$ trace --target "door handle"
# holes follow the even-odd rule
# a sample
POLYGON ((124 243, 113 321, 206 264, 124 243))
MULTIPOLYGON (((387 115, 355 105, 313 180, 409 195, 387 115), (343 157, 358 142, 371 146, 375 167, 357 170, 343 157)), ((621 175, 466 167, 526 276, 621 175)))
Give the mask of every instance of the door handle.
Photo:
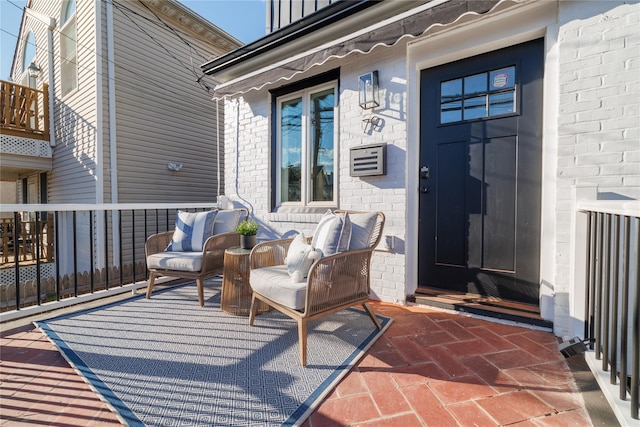
POLYGON ((427 166, 422 166, 420 169, 420 178, 423 179, 429 179, 430 175, 429 167, 427 166))
POLYGON ((426 186, 422 187, 420 187, 420 192, 424 194, 428 193, 430 192, 430 188, 426 186))

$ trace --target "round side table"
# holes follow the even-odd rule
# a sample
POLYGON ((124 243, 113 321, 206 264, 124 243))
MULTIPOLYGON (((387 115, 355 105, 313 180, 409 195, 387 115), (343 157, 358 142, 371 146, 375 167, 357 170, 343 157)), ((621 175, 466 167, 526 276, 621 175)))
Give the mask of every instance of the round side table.
MULTIPOLYGON (((252 296, 252 291, 249 283, 250 265, 249 255, 251 251, 237 247, 225 249, 224 258, 223 275, 221 301, 221 309, 228 314, 243 316, 249 316, 250 312, 252 296)), ((261 301, 257 301, 258 305, 257 315, 273 309, 261 301)))

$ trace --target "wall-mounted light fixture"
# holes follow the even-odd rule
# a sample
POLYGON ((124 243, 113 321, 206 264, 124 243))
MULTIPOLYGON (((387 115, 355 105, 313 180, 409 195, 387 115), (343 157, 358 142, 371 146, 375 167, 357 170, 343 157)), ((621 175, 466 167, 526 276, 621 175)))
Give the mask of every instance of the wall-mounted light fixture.
POLYGON ((36 79, 39 77, 41 70, 35 62, 31 62, 29 66, 27 68, 28 73, 30 77, 36 79))
POLYGON ((169 171, 173 171, 177 172, 179 171, 183 168, 183 164, 182 163, 178 163, 171 162, 167 163, 167 169, 171 170, 169 171))
POLYGON ((378 71, 376 70, 360 76, 358 85, 359 87, 359 104, 362 109, 370 109, 379 106, 379 94, 378 71))

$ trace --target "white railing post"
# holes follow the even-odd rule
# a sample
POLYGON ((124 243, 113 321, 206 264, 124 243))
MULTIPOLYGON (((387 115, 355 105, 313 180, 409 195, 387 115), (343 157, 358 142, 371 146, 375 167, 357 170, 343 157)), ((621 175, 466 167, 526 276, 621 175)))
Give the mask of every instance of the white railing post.
POLYGON ((570 240, 571 244, 570 255, 570 315, 571 321, 570 328, 573 336, 583 337, 585 324, 585 302, 586 282, 587 278, 586 269, 587 262, 586 255, 586 250, 588 243, 587 228, 588 216, 579 210, 579 202, 588 200, 593 201, 597 200, 597 186, 592 184, 579 184, 572 187, 572 219, 570 240))

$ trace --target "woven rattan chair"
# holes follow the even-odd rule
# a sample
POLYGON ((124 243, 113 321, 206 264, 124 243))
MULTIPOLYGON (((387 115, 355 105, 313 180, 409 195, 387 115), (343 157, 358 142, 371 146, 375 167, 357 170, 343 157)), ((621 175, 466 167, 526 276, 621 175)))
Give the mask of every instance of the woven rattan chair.
MULTIPOLYGON (((146 240, 145 251, 148 264, 150 255, 167 256, 167 264, 178 265, 185 265, 186 267, 177 269, 148 266, 149 275, 146 298, 150 298, 157 277, 164 276, 187 279, 192 279, 196 281, 200 307, 204 305, 204 279, 217 274, 221 274, 223 269, 224 253, 227 248, 240 246, 240 235, 235 231, 225 232, 209 237, 204 244, 202 252, 164 252, 172 239, 174 230, 152 235, 146 240), (190 265, 201 266, 191 270, 190 265)), ((237 208, 240 212, 240 222, 248 217, 248 211, 243 208, 237 208)), ((165 264, 157 261, 153 264, 165 264)), ((237 224, 233 224, 234 229, 237 224)))
MULTIPOLYGON (((248 324, 253 325, 258 307, 257 300, 263 302, 297 321, 299 338, 299 353, 301 365, 306 367, 307 359, 307 322, 358 305, 362 306, 378 329, 382 328, 368 302, 370 293, 370 264, 373 251, 381 239, 385 219, 382 212, 378 212, 374 226, 370 236, 368 248, 350 250, 321 258, 312 265, 306 280, 304 307, 298 308, 287 306, 273 300, 267 292, 260 293, 253 289, 252 305, 248 324)), ((254 247, 250 256, 252 278, 256 269, 284 265, 288 249, 293 239, 282 239, 261 243, 254 247)), ((274 288, 285 284, 288 280, 281 280, 280 283, 273 283, 274 288)), ((351 215, 363 214, 363 212, 346 211, 351 215)))

